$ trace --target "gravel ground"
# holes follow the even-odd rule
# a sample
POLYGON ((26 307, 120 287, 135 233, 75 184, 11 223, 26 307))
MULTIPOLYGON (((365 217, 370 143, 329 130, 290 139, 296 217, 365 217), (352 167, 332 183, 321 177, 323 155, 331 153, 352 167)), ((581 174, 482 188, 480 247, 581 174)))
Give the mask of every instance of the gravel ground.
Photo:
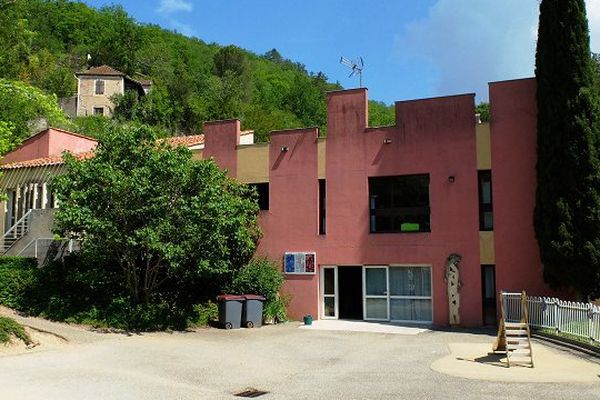
POLYGON ((97 340, 74 341, 58 349, 21 355, 0 355, 0 399, 119 399, 234 399, 233 394, 249 387, 269 391, 261 399, 543 399, 600 399, 600 376, 597 384, 520 384, 482 381, 451 377, 431 370, 429 366, 432 361, 448 354, 448 342, 493 342, 493 336, 481 334, 438 332, 426 332, 414 336, 374 333, 316 331, 297 329, 297 324, 228 331, 210 329, 187 333, 133 335, 99 335, 97 340))

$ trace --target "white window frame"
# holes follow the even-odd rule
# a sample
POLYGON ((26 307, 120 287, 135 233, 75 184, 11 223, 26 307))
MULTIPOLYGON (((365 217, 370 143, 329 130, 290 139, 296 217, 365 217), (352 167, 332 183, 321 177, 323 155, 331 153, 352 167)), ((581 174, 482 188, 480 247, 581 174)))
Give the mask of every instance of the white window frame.
POLYGON ((320 303, 320 315, 321 319, 326 319, 335 320, 339 319, 339 298, 338 275, 338 266, 327 265, 325 266, 320 266, 320 303), (324 279, 325 269, 334 269, 334 294, 325 294, 325 283, 324 279), (325 298, 334 298, 334 316, 325 316, 325 298))
POLYGON ((423 300, 431 300, 431 320, 428 321, 424 320, 389 320, 392 322, 410 323, 417 324, 433 324, 434 305, 433 292, 434 288, 433 283, 433 269, 432 265, 428 264, 390 264, 388 270, 388 295, 389 293, 389 268, 395 268, 402 267, 406 268, 411 267, 425 268, 429 268, 430 272, 430 285, 431 291, 430 296, 417 296, 395 295, 389 295, 388 306, 388 317, 390 317, 390 309, 391 305, 390 300, 393 299, 423 300))
POLYGON ((389 286, 389 267, 386 265, 363 265, 363 277, 362 281, 363 289, 363 320, 368 321, 390 321, 390 309, 389 286), (366 274, 367 269, 385 269, 386 273, 386 290, 384 295, 367 295, 366 284, 366 274), (367 299, 386 299, 387 307, 387 315, 385 319, 377 318, 367 318, 367 299))

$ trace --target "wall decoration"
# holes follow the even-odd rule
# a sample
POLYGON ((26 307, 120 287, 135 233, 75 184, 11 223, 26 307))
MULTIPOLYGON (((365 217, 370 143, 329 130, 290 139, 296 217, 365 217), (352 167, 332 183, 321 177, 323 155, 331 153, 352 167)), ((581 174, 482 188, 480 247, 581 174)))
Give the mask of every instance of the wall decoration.
POLYGON ((462 282, 460 279, 460 263, 463 257, 458 254, 453 253, 448 256, 445 278, 447 284, 449 308, 449 324, 452 326, 456 326, 460 325, 460 290, 462 286, 462 282))
POLYGON ((312 252, 286 252, 284 255, 284 272, 287 274, 316 274, 316 253, 312 252))

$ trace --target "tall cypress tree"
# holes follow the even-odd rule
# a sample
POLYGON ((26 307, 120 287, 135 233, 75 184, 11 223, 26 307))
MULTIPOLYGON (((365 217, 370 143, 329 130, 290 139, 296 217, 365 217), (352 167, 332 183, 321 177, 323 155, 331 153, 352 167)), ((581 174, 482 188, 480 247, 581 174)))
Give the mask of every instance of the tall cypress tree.
POLYGON ((584 297, 600 295, 600 289, 600 107, 595 72, 589 46, 589 35, 584 0, 542 0, 540 6, 539 28, 536 58, 538 151, 536 207, 534 223, 544 269, 544 278, 553 287, 573 287, 584 297))

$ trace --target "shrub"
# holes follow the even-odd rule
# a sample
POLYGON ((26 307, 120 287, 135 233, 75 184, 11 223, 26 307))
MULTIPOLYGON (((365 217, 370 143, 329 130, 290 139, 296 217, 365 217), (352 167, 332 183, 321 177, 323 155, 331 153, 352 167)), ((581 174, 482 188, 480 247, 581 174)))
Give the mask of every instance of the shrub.
POLYGON ((286 301, 278 295, 284 280, 283 276, 273 261, 266 258, 255 258, 239 271, 234 278, 230 288, 230 292, 242 294, 258 294, 263 295, 266 299, 263 311, 263 317, 266 319, 273 319, 274 322, 281 322, 287 320, 286 305, 286 301))
POLYGON ((12 308, 21 309, 25 301, 24 294, 27 289, 33 282, 37 267, 37 262, 34 258, 12 257, 4 256, 0 258, 0 304, 12 308))
POLYGON ((190 320, 189 323, 196 326, 208 326, 212 321, 216 321, 218 318, 218 305, 210 300, 205 303, 199 304, 193 306, 194 314, 193 319, 190 320))
POLYGON ((21 325, 17 323, 17 322, 10 318, 0 316, 0 343, 8 343, 13 336, 23 341, 27 345, 31 344, 32 342, 31 338, 21 325))

